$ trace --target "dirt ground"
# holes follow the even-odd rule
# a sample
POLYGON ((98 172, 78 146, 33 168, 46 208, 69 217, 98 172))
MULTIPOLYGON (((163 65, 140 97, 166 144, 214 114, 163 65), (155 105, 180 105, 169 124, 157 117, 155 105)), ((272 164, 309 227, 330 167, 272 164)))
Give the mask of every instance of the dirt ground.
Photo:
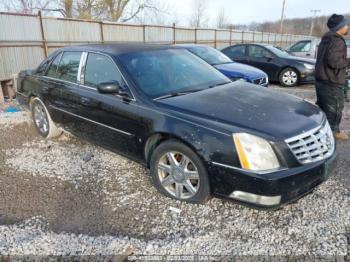
MULTIPOLYGON (((0 114, 0 254, 21 254, 30 247, 33 254, 56 254, 53 248, 40 246, 36 241, 50 232, 50 241, 56 241, 59 234, 72 235, 78 238, 88 236, 92 239, 90 244, 70 246, 69 239, 59 254, 117 254, 132 244, 137 254, 202 254, 225 255, 293 255, 345 257, 349 254, 350 214, 350 173, 350 141, 339 143, 337 148, 339 156, 337 169, 330 179, 304 198, 279 210, 271 212, 254 210, 231 202, 214 198, 205 205, 196 205, 183 203, 167 198, 156 191, 148 178, 148 170, 132 161, 101 148, 67 135, 51 140, 44 140, 38 136, 32 124, 28 112, 0 114), (18 227, 25 230, 28 223, 23 226, 24 221, 31 221, 40 225, 40 231, 33 239, 21 231, 21 241, 18 242, 18 227), (94 241, 100 237, 108 237, 120 241, 114 246, 102 245, 94 248, 94 241), (1 236, 2 231, 7 232, 5 236, 1 236)), ((311 101, 315 101, 313 86, 303 86, 296 89, 273 88, 279 91, 297 95, 311 101)), ((350 132, 350 107, 347 103, 342 128, 350 132)))

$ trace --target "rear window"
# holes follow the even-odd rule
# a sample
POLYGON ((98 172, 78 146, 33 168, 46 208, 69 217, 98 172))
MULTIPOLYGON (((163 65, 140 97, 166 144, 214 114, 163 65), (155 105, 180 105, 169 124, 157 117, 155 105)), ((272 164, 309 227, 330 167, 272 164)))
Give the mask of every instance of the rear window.
POLYGON ((80 60, 82 52, 64 52, 63 54, 57 70, 57 78, 67 81, 76 83, 77 82, 77 78, 79 67, 80 60))
POLYGON ((47 76, 55 78, 57 77, 57 71, 60 61, 62 54, 61 52, 60 54, 58 54, 51 64, 46 74, 47 76))

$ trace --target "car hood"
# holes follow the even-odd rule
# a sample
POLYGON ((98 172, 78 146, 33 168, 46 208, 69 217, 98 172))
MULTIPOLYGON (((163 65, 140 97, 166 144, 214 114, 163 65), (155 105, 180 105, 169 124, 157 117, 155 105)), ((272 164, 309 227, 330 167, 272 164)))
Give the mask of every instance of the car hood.
POLYGON ((304 63, 314 64, 315 66, 316 62, 316 59, 310 58, 305 58, 293 56, 288 56, 290 57, 286 58, 287 60, 299 62, 304 63))
POLYGON ((227 76, 236 78, 239 77, 243 78, 247 80, 254 80, 260 78, 267 77, 266 73, 261 70, 251 66, 239 63, 234 62, 232 63, 228 63, 216 65, 214 65, 214 67, 227 76))
POLYGON ((227 85, 213 88, 180 96, 158 100, 159 105, 175 114, 179 117, 188 121, 195 122, 208 127, 219 131, 234 132, 248 132, 262 134, 269 138, 279 140, 289 138, 319 126, 324 121, 324 115, 320 109, 312 104, 294 96, 281 93, 272 90, 262 89, 251 84, 243 82, 234 82, 227 85))

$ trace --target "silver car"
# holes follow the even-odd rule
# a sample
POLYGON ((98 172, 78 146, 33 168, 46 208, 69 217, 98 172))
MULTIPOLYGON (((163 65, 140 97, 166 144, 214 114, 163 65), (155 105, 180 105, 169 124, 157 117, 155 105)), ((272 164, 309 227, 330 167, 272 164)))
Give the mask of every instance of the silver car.
MULTIPOLYGON (((316 58, 317 54, 317 50, 321 40, 314 38, 316 39, 312 39, 299 41, 287 48, 286 50, 290 53, 296 56, 303 57, 305 57, 316 58)), ((347 57, 350 58, 350 39, 346 39, 347 51, 347 57)))
POLYGON ((320 39, 308 39, 310 40, 305 40, 299 41, 292 45, 286 49, 288 52, 293 54, 293 55, 301 57, 316 58, 318 46, 320 42, 320 39))

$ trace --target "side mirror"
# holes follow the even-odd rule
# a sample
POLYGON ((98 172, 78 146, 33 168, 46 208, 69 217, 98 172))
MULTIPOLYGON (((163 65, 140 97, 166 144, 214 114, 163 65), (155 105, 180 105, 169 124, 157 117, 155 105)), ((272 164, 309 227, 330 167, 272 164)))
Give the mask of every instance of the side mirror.
POLYGON ((98 84, 97 89, 100 93, 108 94, 112 94, 119 93, 120 88, 119 83, 115 82, 106 82, 98 84))

